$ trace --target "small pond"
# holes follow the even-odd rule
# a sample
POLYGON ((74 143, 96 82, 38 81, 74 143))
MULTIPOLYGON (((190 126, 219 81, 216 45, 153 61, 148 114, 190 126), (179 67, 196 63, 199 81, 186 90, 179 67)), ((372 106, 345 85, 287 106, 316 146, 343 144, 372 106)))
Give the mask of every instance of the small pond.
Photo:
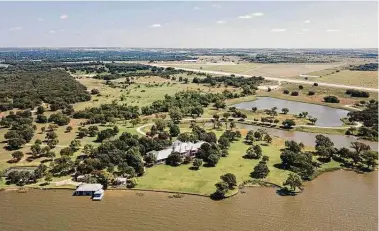
POLYGON ((293 101, 279 99, 268 97, 257 97, 257 100, 248 102, 245 102, 234 105, 236 108, 241 109, 251 110, 252 107, 257 107, 259 110, 270 109, 277 106, 279 114, 283 108, 289 108, 289 114, 298 114, 302 112, 308 112, 308 116, 309 115, 318 119, 316 123, 317 126, 332 127, 337 127, 343 125, 341 118, 346 117, 349 111, 330 107, 293 101))

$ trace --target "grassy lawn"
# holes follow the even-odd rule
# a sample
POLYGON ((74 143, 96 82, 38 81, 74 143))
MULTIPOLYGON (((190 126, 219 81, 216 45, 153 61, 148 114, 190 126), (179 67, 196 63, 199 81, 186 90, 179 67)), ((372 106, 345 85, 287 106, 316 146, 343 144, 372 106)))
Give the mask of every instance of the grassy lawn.
POLYGON ((378 88, 378 72, 376 71, 358 71, 342 70, 338 72, 337 73, 335 69, 319 71, 308 73, 307 74, 311 75, 315 75, 322 76, 319 78, 315 78, 315 81, 328 83, 343 84, 347 85, 367 87, 374 88, 378 88))
MULTIPOLYGON (((259 160, 254 160, 244 159, 243 156, 249 146, 243 143, 243 138, 231 144, 229 151, 229 156, 221 158, 216 167, 201 167, 200 170, 194 170, 188 169, 193 165, 181 165, 177 167, 172 167, 164 164, 152 167, 147 169, 146 174, 138 179, 138 184, 137 188, 161 190, 167 190, 183 192, 188 192, 204 194, 212 194, 215 190, 215 184, 220 180, 220 176, 227 173, 232 173, 237 176, 238 185, 244 181, 251 179, 250 174, 253 170, 254 166, 258 164, 259 160)), ((273 165, 280 163, 280 149, 284 148, 284 140, 274 137, 273 142, 266 146, 264 142, 260 142, 263 151, 263 155, 269 156, 268 166, 270 170, 270 174, 263 180, 276 184, 281 185, 287 178, 289 171, 278 169, 273 165)), ((320 169, 326 169, 338 167, 338 163, 332 162, 324 166, 320 169)), ((215 131, 218 137, 223 131, 215 131)), ((186 127, 181 127, 182 132, 187 130, 186 127)), ((306 150, 312 150, 312 147, 306 147, 306 150)), ((246 131, 241 131, 241 133, 246 134, 246 131)))

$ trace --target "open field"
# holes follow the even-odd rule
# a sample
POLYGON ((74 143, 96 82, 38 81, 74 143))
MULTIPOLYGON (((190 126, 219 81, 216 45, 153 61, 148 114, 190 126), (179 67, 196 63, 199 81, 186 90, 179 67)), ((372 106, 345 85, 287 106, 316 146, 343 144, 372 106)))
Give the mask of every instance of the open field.
MULTIPOLYGON (((96 107, 102 104, 108 104, 116 101, 121 104, 135 105, 141 107, 149 105, 156 100, 163 99, 165 95, 173 95, 178 92, 185 90, 192 90, 206 92, 221 92, 227 89, 233 92, 241 90, 229 87, 228 88, 222 87, 217 88, 217 87, 212 88, 203 85, 191 83, 191 79, 188 84, 186 84, 180 82, 167 80, 159 77, 153 76, 155 77, 148 77, 138 78, 135 80, 135 84, 128 86, 118 86, 112 87, 104 83, 107 81, 84 77, 78 80, 90 90, 95 88, 100 91, 101 96, 93 95, 91 101, 78 103, 74 105, 75 110, 81 110, 87 107, 96 107), (120 99, 124 95, 123 100, 120 99)), ((123 78, 118 80, 114 80, 111 82, 117 83, 124 82, 123 78)))
POLYGON ((263 65, 259 68, 249 71, 243 74, 248 74, 256 76, 279 77, 284 77, 288 78, 289 77, 298 76, 305 73, 312 72, 329 68, 341 65, 340 63, 333 63, 329 64, 265 64, 263 65))
MULTIPOLYGON (((266 75, 261 75, 266 79, 264 80, 276 81, 293 83, 304 84, 313 84, 314 80, 309 81, 304 79, 304 77, 300 77, 297 75, 290 78, 282 77, 274 77, 266 75)), ((318 82, 320 86, 324 86, 329 87, 347 89, 354 88, 358 90, 361 90, 373 92, 378 92, 378 88, 377 87, 373 88, 360 86, 354 85, 356 86, 342 84, 330 83, 318 82)), ((204 70, 194 69, 192 68, 178 67, 178 69, 186 70, 188 71, 201 72, 214 75, 233 75, 231 74, 239 75, 243 77, 251 77, 252 75, 241 74, 237 73, 216 71, 204 70)), ((162 67, 169 67, 170 65, 157 64, 153 64, 153 66, 162 67)))
POLYGON ((164 65, 175 67, 191 68, 193 69, 213 71, 228 72, 239 74, 245 74, 255 76, 280 77, 292 77, 300 75, 305 73, 318 71, 339 66, 342 63, 322 64, 272 64, 250 63, 228 64, 223 65, 221 64, 181 64, 161 63, 164 65))
POLYGON ((342 84, 354 86, 361 86, 365 87, 378 88, 378 71, 358 71, 342 70, 338 72, 332 69, 332 70, 328 69, 328 70, 319 71, 308 73, 306 74, 313 75, 318 75, 321 77, 307 80, 327 83, 342 84))
POLYGON ((370 99, 378 100, 378 95, 375 93, 370 93, 370 98, 362 98, 352 97, 344 93, 347 91, 345 89, 341 89, 323 86, 317 86, 302 84, 282 83, 279 89, 269 92, 265 91, 257 91, 257 96, 268 96, 277 98, 290 100, 308 103, 318 104, 327 106, 350 110, 344 105, 352 105, 362 100, 367 101, 370 99), (340 99, 340 103, 328 103, 324 102, 323 98, 330 95, 336 96, 340 99), (289 90, 289 92, 296 91, 300 92, 298 96, 292 96, 289 94, 283 94, 283 90, 289 90), (315 95, 308 95, 309 91, 315 92, 315 95), (303 85, 303 89, 299 89, 299 85, 303 85))
POLYGON ((238 64, 230 63, 217 63, 197 64, 185 64, 181 63, 183 64, 171 64, 168 66, 177 67, 181 67, 197 69, 215 71, 233 72, 242 74, 250 71, 253 69, 258 68, 262 65, 261 64, 253 63, 242 63, 238 64))

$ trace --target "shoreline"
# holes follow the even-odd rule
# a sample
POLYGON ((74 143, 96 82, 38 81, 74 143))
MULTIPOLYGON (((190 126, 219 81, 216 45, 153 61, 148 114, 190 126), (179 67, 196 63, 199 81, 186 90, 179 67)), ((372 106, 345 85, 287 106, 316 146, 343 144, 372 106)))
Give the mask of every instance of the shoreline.
MULTIPOLYGON (((245 193, 243 191, 244 188, 272 188, 281 189, 284 187, 277 184, 267 181, 259 179, 253 179, 253 178, 240 184, 234 189, 230 191, 230 195, 226 195, 222 200, 236 196, 241 193, 245 193)), ((195 193, 191 192, 179 191, 174 191, 161 189, 127 188, 109 188, 104 191, 127 191, 159 193, 171 194, 176 195, 187 195, 192 196, 205 197, 211 199, 211 194, 195 193)), ((59 186, 46 188, 34 186, 9 186, 11 187, 0 188, 0 192, 10 192, 10 191, 22 193, 26 193, 30 190, 39 190, 46 191, 57 190, 61 190, 74 191, 76 188, 62 187, 59 186), (26 191, 20 191, 24 189, 26 191)), ((354 169, 350 169, 341 167, 333 167, 335 168, 326 169, 316 173, 314 177, 309 181, 302 182, 306 184, 315 180, 322 175, 326 173, 331 173, 342 170, 344 171, 355 172, 358 174, 354 169)), ((303 190, 307 189, 305 184, 303 190)), ((373 171, 379 171, 377 169, 373 171)))

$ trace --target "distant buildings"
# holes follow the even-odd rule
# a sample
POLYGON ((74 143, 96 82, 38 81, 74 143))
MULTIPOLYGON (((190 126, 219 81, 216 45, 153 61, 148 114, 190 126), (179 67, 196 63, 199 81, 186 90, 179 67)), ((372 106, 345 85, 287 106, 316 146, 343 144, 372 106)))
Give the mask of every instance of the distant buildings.
POLYGON ((187 156, 194 157, 195 155, 198 151, 203 143, 205 143, 204 141, 200 141, 195 143, 189 142, 182 142, 178 140, 177 140, 172 143, 172 145, 165 149, 158 151, 154 151, 148 152, 154 154, 156 158, 156 164, 164 163, 167 158, 171 153, 176 152, 180 153, 183 157, 187 156))

